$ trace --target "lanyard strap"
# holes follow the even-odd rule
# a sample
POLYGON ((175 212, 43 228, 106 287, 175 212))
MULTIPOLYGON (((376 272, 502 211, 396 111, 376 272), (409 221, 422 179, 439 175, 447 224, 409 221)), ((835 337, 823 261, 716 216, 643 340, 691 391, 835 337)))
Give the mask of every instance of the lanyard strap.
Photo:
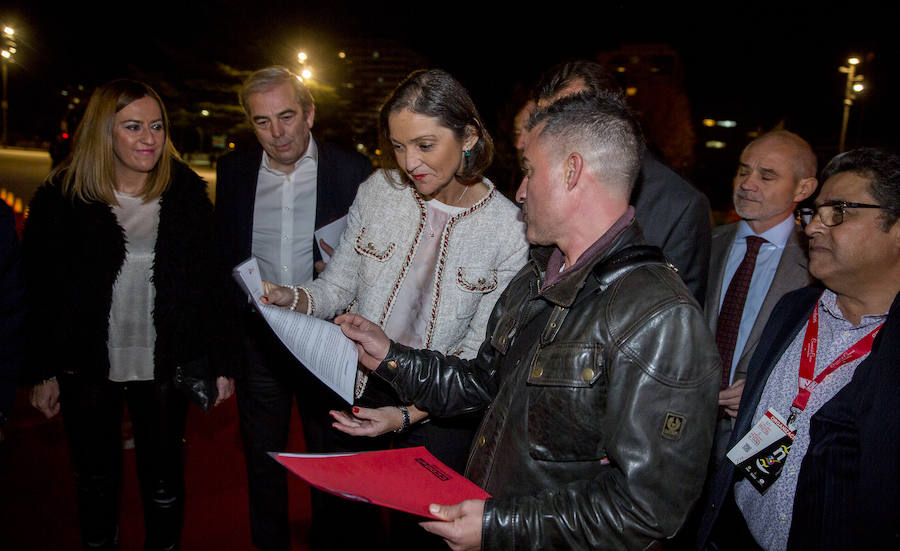
POLYGON ((812 391, 834 371, 843 365, 853 361, 870 352, 875 338, 883 325, 883 322, 865 336, 847 349, 832 362, 817 376, 813 378, 817 354, 819 315, 819 303, 818 301, 810 316, 804 338, 804 342, 801 354, 798 380, 798 392, 792 404, 792 409, 795 408, 800 411, 804 410, 809 400, 812 391))

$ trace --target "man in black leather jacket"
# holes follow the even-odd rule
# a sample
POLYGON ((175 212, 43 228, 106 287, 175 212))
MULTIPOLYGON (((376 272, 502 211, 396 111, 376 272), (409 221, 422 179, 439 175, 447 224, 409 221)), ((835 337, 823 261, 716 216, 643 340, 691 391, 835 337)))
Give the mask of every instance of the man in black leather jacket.
MULTIPOLYGON (((631 192, 630 202, 635 208, 635 217, 643 229, 646 242, 661 248, 666 257, 678 270, 679 275, 693 295, 703 307, 705 297, 711 248, 711 215, 709 203, 705 195, 649 152, 645 150, 640 161, 640 170, 631 192)), ((587 91, 627 105, 625 93, 614 76, 596 61, 572 60, 552 67, 542 75, 534 90, 534 95, 538 105, 546 105, 568 94, 587 91)))
POLYGON ((424 528, 445 538, 452 549, 644 549, 676 533, 701 490, 711 444, 719 379, 719 357, 698 305, 658 248, 645 245, 627 200, 640 164, 641 143, 632 117, 620 105, 583 93, 562 99, 533 115, 523 161, 525 176, 516 197, 523 206, 529 240, 536 245, 531 260, 505 289, 494 310, 478 357, 467 361, 433 352, 412 350, 389 341, 375 324, 352 314, 337 318, 347 335, 359 343, 361 362, 395 387, 401 396, 440 417, 487 408, 468 461, 466 475, 494 497, 431 508, 444 521, 423 522, 424 528))

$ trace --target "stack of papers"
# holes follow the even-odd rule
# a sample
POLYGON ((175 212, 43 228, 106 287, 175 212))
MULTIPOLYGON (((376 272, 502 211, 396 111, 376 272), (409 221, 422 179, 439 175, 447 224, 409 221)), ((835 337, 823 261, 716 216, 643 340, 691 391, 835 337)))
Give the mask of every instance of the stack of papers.
POLYGON ((287 309, 261 303, 260 298, 264 293, 257 260, 252 257, 233 269, 234 277, 248 295, 269 326, 291 353, 311 372, 340 396, 349 404, 353 404, 358 358, 356 345, 342 333, 340 327, 332 323, 287 309))

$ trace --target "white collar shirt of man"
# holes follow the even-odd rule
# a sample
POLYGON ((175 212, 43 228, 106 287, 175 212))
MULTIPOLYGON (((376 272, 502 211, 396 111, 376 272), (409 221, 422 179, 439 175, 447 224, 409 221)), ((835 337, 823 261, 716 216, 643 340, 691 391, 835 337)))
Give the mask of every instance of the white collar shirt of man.
POLYGON ((313 252, 316 208, 318 151, 315 141, 311 136, 306 152, 294 165, 294 169, 289 175, 269 167, 269 155, 264 152, 258 175, 253 217, 252 254, 258 259, 262 279, 289 286, 297 282, 306 282, 312 279, 314 268, 313 252))

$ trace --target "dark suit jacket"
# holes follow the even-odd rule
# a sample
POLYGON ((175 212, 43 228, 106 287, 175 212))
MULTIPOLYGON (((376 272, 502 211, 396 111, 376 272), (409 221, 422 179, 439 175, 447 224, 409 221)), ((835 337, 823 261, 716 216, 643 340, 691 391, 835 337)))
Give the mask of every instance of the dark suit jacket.
POLYGON ((647 243, 661 248, 666 256, 679 270, 679 275, 701 306, 705 293, 710 252, 711 213, 708 200, 703 194, 665 165, 648 153, 642 158, 640 173, 630 200, 635 208, 635 216, 642 230, 647 243))
MULTIPOLYGON (((739 357, 734 380, 746 378, 747 369, 765 326, 773 309, 782 296, 791 291, 811 284, 813 280, 808 271, 807 237, 797 226, 787 241, 772 282, 755 321, 743 350, 734 352, 739 357)), ((709 267, 709 281, 706 292, 705 312, 712 334, 716 333, 720 297, 725 284, 723 281, 726 263, 740 222, 714 227, 712 234, 712 249, 709 267)))
POLYGON ((24 285, 21 274, 21 254, 15 224, 14 211, 4 202, 0 200, 0 427, 11 412, 14 402, 16 385, 21 367, 21 356, 23 351, 22 336, 22 326, 25 306, 24 285))
MULTIPOLYGON (((788 549, 854 549, 897 548, 900 543, 900 415, 900 368, 900 298, 895 299, 883 328, 875 340, 871 354, 858 366, 850 382, 816 412, 810 421, 810 444, 799 471, 788 549)), ((729 448, 734 446, 756 420, 753 418, 767 380, 778 360, 805 324, 822 291, 820 287, 810 286, 787 294, 775 308, 750 364, 747 379, 729 448)), ((699 545, 705 546, 716 522, 727 522, 718 516, 727 500, 733 500, 733 486, 736 481, 734 465, 726 458, 719 464, 701 522, 699 545)), ((719 541, 718 549, 731 549, 730 543, 719 541)))
MULTIPOLYGON (((216 205, 215 209, 218 237, 222 253, 223 268, 229 271, 235 266, 250 257, 257 179, 262 160, 262 147, 255 143, 253 147, 236 151, 223 156, 217 163, 216 205)), ((345 151, 329 144, 316 141, 318 155, 316 220, 314 225, 317 229, 345 215, 354 199, 358 185, 369 176, 372 170, 371 163, 362 155, 345 151)), ((235 283, 232 287, 232 297, 237 308, 247 304, 246 296, 235 283)), ((313 247, 315 259, 319 261, 318 247, 313 247)))

